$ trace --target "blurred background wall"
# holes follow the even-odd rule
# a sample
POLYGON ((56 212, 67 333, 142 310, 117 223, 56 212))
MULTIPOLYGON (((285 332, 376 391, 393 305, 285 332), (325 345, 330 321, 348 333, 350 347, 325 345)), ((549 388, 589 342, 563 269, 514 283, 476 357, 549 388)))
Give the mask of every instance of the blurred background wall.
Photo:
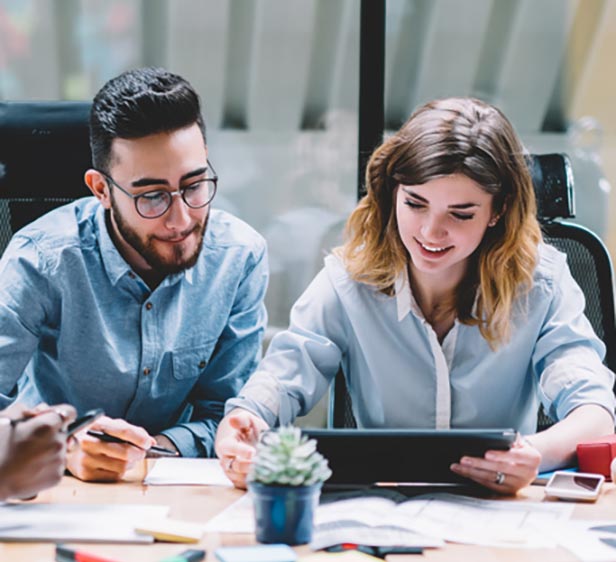
MULTIPOLYGON (((286 325, 290 307, 320 267, 324 252, 339 242, 343 222, 356 201, 359 67, 359 0, 0 0, 0 100, 89 100, 106 80, 129 68, 147 65, 163 66, 188 78, 201 94, 209 134, 210 157, 221 178, 215 205, 237 214, 262 232, 269 242, 272 275, 267 304, 272 331, 286 325)), ((598 233, 616 256, 616 200, 610 187, 616 180, 616 81, 612 57, 616 57, 616 0, 386 0, 385 129, 396 130, 419 104, 438 96, 473 95, 498 105, 510 118, 531 152, 566 152, 571 156, 576 187, 576 220, 598 233)))

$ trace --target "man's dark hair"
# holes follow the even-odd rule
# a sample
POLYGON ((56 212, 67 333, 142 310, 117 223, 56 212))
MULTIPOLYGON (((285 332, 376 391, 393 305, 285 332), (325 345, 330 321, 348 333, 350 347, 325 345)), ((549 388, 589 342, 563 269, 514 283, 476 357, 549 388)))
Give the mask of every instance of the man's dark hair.
POLYGON ((125 72, 107 82, 94 97, 90 115, 90 142, 94 167, 105 172, 109 171, 112 141, 116 138, 135 139, 163 132, 171 132, 197 123, 206 142, 205 126, 201 113, 199 97, 191 85, 184 78, 160 68, 142 68, 125 72))

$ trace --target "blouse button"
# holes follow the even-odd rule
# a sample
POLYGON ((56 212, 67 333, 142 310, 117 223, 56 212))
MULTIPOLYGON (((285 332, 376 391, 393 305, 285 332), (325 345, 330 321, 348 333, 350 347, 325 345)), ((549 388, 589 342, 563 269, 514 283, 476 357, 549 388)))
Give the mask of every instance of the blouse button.
POLYGON ((143 373, 145 376, 149 375, 151 371, 149 367, 148 369, 147 367, 143 369, 143 373))
POLYGON ((145 306, 146 310, 151 310, 153 306, 151 302, 147 302, 145 306))
POLYGON ((203 360, 199 362, 198 366, 201 370, 202 369, 206 366, 206 361, 203 360))

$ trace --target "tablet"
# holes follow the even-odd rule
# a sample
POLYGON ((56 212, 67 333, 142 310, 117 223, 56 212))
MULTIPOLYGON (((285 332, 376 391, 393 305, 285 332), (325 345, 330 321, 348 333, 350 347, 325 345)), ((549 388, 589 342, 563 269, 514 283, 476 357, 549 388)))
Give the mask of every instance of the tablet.
POLYGON ((325 485, 369 485, 377 483, 437 483, 468 484, 468 480, 452 472, 448 467, 465 455, 482 457, 487 450, 508 450, 516 439, 516 431, 512 429, 462 429, 440 430, 372 429, 304 429, 302 433, 317 440, 317 448, 328 460, 332 475, 325 485))

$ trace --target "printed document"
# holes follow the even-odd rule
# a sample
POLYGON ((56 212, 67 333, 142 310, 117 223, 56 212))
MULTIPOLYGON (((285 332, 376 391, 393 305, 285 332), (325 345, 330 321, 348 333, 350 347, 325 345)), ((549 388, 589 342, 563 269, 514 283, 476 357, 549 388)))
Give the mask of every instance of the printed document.
MULTIPOLYGON (((564 503, 493 500, 485 500, 449 494, 431 494, 421 496, 399 503, 383 497, 360 497, 319 505, 315 514, 315 525, 311 547, 315 550, 344 542, 380 546, 417 546, 426 548, 441 546, 445 541, 490 546, 532 548, 554 548, 558 542, 551 533, 544 532, 544 528, 569 521, 574 505, 564 503)), ((206 532, 254 533, 254 513, 250 494, 246 494, 206 523, 206 532)))
POLYGON ((370 497, 345 500, 319 506, 316 513, 315 530, 311 547, 317 549, 344 542, 354 542, 378 546, 389 546, 395 544, 406 546, 438 546, 438 541, 446 541, 490 546, 536 548, 556 547, 556 540, 541 531, 543 525, 568 520, 573 509, 573 505, 551 503, 486 500, 448 494, 431 494, 420 496, 398 504, 386 498, 370 497), (429 545, 429 537, 437 544, 429 545))
POLYGON ((554 539, 561 546, 567 549, 582 562, 611 562, 616 560, 616 520, 587 520, 576 519, 563 523, 555 524, 550 528, 546 528, 545 531, 551 533, 554 539))

